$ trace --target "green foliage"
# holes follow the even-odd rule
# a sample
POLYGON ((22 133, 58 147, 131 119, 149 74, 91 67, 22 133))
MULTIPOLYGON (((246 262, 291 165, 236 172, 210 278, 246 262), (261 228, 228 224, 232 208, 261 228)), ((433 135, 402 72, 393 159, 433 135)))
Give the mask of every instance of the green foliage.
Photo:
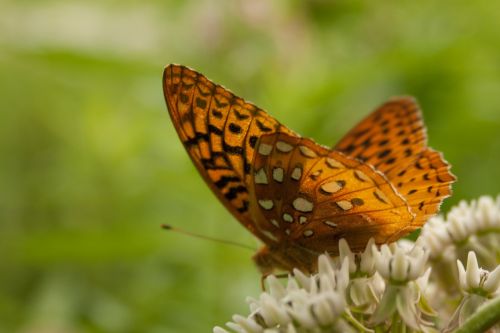
POLYGON ((162 231, 159 224, 166 223, 202 233, 257 246, 257 242, 226 212, 202 181, 179 142, 164 106, 161 84, 162 68, 169 63, 180 63, 196 69, 262 107, 299 133, 330 145, 373 108, 393 95, 409 94, 417 97, 423 108, 432 147, 444 152, 458 178, 454 197, 446 201, 445 208, 461 199, 500 192, 500 87, 498 2, 493 1, 459 2, 339 1, 109 1, 3 1, 0 19, 0 332, 204 332, 244 309, 243 298, 259 291, 259 275, 250 260, 251 252, 162 231))

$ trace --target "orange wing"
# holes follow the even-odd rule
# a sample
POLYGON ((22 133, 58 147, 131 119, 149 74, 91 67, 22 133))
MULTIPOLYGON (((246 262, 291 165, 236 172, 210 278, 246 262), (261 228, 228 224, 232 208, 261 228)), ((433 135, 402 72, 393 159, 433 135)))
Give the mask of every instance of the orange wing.
POLYGON ((416 217, 411 226, 401 231, 405 234, 422 226, 430 216, 436 214, 443 200, 451 194, 451 184, 456 178, 451 174, 449 165, 443 158, 441 154, 427 147, 427 136, 420 109, 414 99, 410 97, 394 98, 380 107, 364 119, 340 140, 335 149, 370 164, 383 173, 407 201, 416 217))
POLYGON ((265 133, 272 133, 279 131, 293 133, 264 111, 252 104, 245 101, 220 85, 215 84, 199 73, 186 67, 177 65, 170 65, 165 68, 163 79, 164 95, 171 118, 178 134, 194 164, 209 186, 225 206, 244 226, 254 232, 253 223, 249 216, 248 181, 254 154, 254 148, 260 136, 265 133))
POLYGON ((414 217, 405 199, 401 197, 388 180, 371 166, 338 152, 329 150, 308 139, 300 138, 281 133, 261 136, 257 146, 250 187, 251 212, 259 233, 264 235, 266 243, 297 247, 318 253, 327 251, 333 254, 338 253, 338 239, 345 238, 354 250, 362 250, 372 236, 379 245, 388 241, 413 222, 414 217))

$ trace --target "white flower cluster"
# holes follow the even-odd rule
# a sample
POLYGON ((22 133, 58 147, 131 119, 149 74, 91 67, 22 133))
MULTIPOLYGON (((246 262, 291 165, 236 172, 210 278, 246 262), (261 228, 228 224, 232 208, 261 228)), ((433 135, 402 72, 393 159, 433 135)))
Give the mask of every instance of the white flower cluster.
POLYGON ((325 254, 318 257, 318 273, 308 276, 296 269, 285 285, 273 275, 266 278, 267 289, 258 299, 248 298, 251 312, 249 316, 234 315, 231 322, 226 324, 227 328, 215 327, 213 333, 236 332, 240 333, 323 332, 437 332, 441 330, 449 332, 461 326, 482 307, 492 299, 500 297, 500 267, 498 262, 500 246, 500 196, 496 201, 489 197, 483 197, 469 204, 462 202, 450 211, 446 221, 440 217, 433 218, 425 227, 416 242, 405 240, 378 248, 371 240, 363 253, 353 253, 344 239, 339 242, 339 256, 335 259, 325 254), (459 249, 476 249, 468 252, 467 268, 463 267, 459 249), (478 258, 488 261, 487 270, 479 267, 478 258), (450 262, 454 259, 451 271, 445 264, 450 262), (478 251, 486 251, 487 255, 476 255, 478 251), (497 256, 492 260, 490 253, 497 256))
POLYGON ((431 258, 452 261, 459 259, 464 259, 468 251, 474 251, 481 261, 484 266, 493 269, 498 264, 496 259, 500 257, 500 195, 495 199, 488 196, 483 196, 469 203, 461 201, 458 206, 452 208, 447 215, 445 220, 441 215, 430 219, 426 225, 422 228, 422 232, 418 240, 420 245, 429 250, 431 258))
MULTIPOLYGON (((230 323, 226 325, 238 332, 262 332, 263 328, 275 327, 288 332, 293 332, 296 325, 312 330, 314 327, 332 325, 339 328, 345 326, 339 318, 346 308, 345 299, 342 293, 349 281, 348 264, 346 260, 339 270, 333 269, 329 257, 323 256, 319 260, 319 273, 313 278, 305 276, 300 271, 296 271, 296 279, 289 279, 286 289, 273 275, 266 278, 269 292, 263 292, 258 300, 248 299, 253 313, 250 317, 233 316, 233 320, 236 326, 230 323)), ((220 328, 216 328, 213 332, 225 332, 220 328)))

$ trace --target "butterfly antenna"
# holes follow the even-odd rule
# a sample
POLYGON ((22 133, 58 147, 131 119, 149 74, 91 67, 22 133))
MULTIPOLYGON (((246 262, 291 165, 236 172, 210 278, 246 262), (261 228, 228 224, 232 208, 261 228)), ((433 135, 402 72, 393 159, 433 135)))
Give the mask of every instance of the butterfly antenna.
POLYGON ((162 223, 161 228, 165 230, 169 230, 180 233, 186 235, 198 238, 217 242, 236 246, 241 248, 248 249, 254 251, 258 250, 248 245, 238 243, 233 241, 221 239, 216 238, 208 236, 198 234, 188 231, 172 226, 168 224, 163 224, 162 223))

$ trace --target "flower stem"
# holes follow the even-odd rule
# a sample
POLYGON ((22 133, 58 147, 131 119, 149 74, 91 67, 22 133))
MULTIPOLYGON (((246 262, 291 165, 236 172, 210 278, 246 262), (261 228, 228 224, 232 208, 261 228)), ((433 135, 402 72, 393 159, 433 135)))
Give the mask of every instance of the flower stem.
POLYGON ((356 328, 358 332, 373 332, 373 330, 371 330, 365 327, 357 320, 352 315, 349 311, 342 313, 342 316, 350 325, 355 327, 356 328))
POLYGON ((478 309, 478 311, 468 318, 462 326, 455 331, 455 333, 479 333, 484 332, 495 324, 500 323, 500 297, 498 297, 486 303, 478 309))

